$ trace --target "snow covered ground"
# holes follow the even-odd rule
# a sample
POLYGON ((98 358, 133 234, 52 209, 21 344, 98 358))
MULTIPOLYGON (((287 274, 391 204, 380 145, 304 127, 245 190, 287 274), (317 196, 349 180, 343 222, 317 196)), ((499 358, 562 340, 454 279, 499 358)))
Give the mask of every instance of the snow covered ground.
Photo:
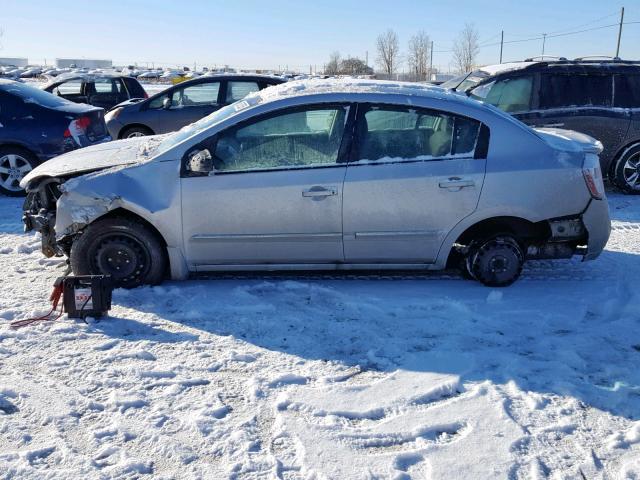
POLYGON ((449 273, 409 277, 249 277, 169 282, 159 287, 115 292, 111 317, 87 324, 66 319, 12 331, 9 321, 46 312, 50 285, 63 270, 59 260, 42 257, 37 236, 21 234, 20 200, 0 198, 0 464, 0 478, 67 479, 131 478, 432 479, 640 478, 640 291, 636 285, 640 269, 640 198, 609 195, 614 229, 606 252, 596 262, 541 262, 529 267, 521 280, 508 289, 492 290, 449 273))

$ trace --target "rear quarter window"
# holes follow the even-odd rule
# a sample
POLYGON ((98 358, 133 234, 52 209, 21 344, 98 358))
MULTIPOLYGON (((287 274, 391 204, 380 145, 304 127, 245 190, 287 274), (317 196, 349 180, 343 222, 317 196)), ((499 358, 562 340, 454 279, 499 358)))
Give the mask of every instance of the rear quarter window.
POLYGON ((612 105, 613 93, 613 79, 611 75, 605 74, 581 74, 543 74, 541 78, 540 103, 541 108, 584 107, 592 106, 597 107, 608 107, 612 105))
POLYGON ((626 108, 640 108, 640 74, 620 74, 614 76, 614 106, 626 108))

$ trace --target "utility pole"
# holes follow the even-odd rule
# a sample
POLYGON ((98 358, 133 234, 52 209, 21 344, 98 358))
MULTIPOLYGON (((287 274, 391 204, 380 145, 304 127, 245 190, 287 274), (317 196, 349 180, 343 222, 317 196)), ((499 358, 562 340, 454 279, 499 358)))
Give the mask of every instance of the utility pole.
POLYGON ((365 65, 368 66, 368 49, 365 53, 365 65))
POLYGON ((616 54, 615 57, 619 57, 619 55, 621 39, 622 30, 624 17, 624 7, 622 7, 621 12, 618 35, 617 42, 616 54))
POLYGON ((502 29, 501 33, 500 52, 500 58, 499 62, 501 65, 503 58, 503 50, 504 36, 504 32, 502 29))
POLYGON ((430 50, 430 57, 429 74, 429 78, 427 79, 429 82, 432 81, 432 77, 433 57, 433 49, 434 45, 433 41, 431 41, 430 50))
POLYGON ((547 34, 545 33, 543 33, 543 38, 542 51, 542 55, 544 58, 545 48, 546 38, 547 34))

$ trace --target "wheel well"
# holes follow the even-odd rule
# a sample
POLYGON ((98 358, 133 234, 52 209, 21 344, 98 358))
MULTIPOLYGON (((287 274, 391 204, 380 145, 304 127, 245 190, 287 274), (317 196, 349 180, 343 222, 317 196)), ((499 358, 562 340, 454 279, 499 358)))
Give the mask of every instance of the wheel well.
POLYGON ((132 128, 140 128, 150 132, 151 136, 152 135, 156 133, 150 128, 146 125, 137 123, 131 123, 133 124, 128 124, 121 129, 118 134, 118 138, 121 139, 123 138, 123 133, 128 130, 132 128))
POLYGON ((162 253, 165 257, 167 261, 167 270, 164 275, 168 275, 170 271, 170 260, 166 249, 167 245, 166 241, 158 229, 145 219, 139 215, 123 208, 117 208, 98 218, 98 220, 109 218, 124 218, 142 224, 150 230, 158 238, 165 249, 162 253))
POLYGON ((40 159, 39 155, 30 148, 22 144, 14 142, 2 142, 4 143, 0 143, 0 148, 4 148, 8 147, 13 148, 17 148, 25 151, 34 156, 38 164, 42 163, 40 159))
POLYGON ((630 142, 618 149, 614 156, 613 156, 611 161, 608 167, 607 176, 610 180, 615 174, 616 165, 619 159, 622 155, 624 153, 630 148, 636 146, 640 146, 640 139, 635 140, 630 142))
MULTIPOLYGON (((455 243, 463 246, 467 246, 474 240, 489 237, 496 234, 503 233, 508 233, 513 235, 519 243, 525 245, 533 240, 547 240, 551 235, 550 227, 546 221, 534 223, 518 217, 506 217, 495 217, 483 220, 466 229, 458 238, 455 243)), ((455 266, 460 255, 455 248, 450 251, 446 266, 451 267, 455 266)))
POLYGON ((166 248, 167 244, 161 233, 157 230, 158 229, 141 216, 123 208, 117 208, 100 217, 97 220, 108 218, 125 218, 142 224, 149 229, 160 239, 162 243, 166 248))

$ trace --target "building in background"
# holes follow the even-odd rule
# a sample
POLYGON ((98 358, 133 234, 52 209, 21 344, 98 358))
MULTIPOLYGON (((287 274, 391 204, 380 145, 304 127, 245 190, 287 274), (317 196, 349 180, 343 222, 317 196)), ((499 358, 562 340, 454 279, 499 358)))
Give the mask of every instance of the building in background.
POLYGON ((7 57, 9 58, 0 58, 0 66, 5 66, 26 67, 28 64, 28 59, 26 58, 21 58, 17 57, 15 58, 11 58, 7 57))
POLYGON ((56 68, 68 68, 74 66, 78 68, 112 68, 112 60, 88 59, 55 58, 55 64, 56 68))

